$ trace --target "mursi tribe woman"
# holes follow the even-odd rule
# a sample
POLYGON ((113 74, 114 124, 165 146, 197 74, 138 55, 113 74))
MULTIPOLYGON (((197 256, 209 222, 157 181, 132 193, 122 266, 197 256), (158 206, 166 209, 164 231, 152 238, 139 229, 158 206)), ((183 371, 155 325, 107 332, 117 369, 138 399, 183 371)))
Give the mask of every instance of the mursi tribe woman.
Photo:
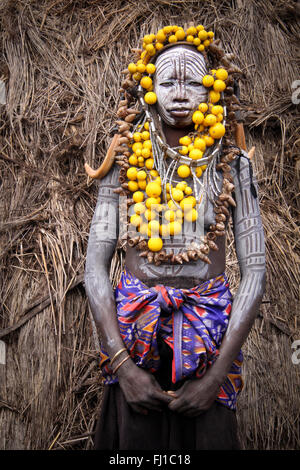
POLYGON ((264 237, 257 196, 257 187, 248 156, 235 145, 233 138, 237 128, 235 112, 238 108, 238 100, 234 93, 234 76, 239 70, 230 63, 232 57, 224 53, 210 31, 200 25, 186 30, 177 26, 168 26, 143 38, 143 50, 135 50, 139 57, 136 63, 129 64, 128 73, 121 90, 123 94, 118 112, 119 132, 114 138, 106 159, 99 171, 94 171, 86 164, 87 173, 95 177, 102 177, 104 166, 106 174, 101 181, 96 209, 92 222, 88 246, 85 278, 86 290, 101 340, 101 365, 105 386, 102 410, 96 431, 95 447, 105 449, 174 449, 191 448, 200 449, 237 448, 235 408, 237 396, 242 387, 241 371, 242 357, 241 349, 257 313, 265 287, 265 260, 264 237), (233 301, 225 273, 225 233, 230 213, 232 214, 236 249, 241 275, 240 285, 233 301), (128 232, 119 237, 122 247, 126 250, 125 267, 115 293, 109 280, 110 262, 118 241, 118 207, 126 196, 128 232))

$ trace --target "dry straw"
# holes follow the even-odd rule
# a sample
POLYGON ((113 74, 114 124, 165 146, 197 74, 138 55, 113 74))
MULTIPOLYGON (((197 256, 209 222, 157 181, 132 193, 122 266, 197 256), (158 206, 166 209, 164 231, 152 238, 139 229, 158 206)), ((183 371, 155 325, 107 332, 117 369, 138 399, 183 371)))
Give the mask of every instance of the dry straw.
MULTIPOLYGON (((299 297, 299 113, 291 100, 291 83, 300 77, 296 51, 299 38, 299 8, 295 1, 229 0, 204 2, 156 0, 139 2, 115 0, 103 1, 3 0, 0 7, 1 33, 1 63, 0 78, 6 82, 8 104, 0 106, 1 236, 1 339, 6 344, 6 364, 0 364, 0 449, 90 449, 102 391, 97 355, 98 341, 90 316, 82 280, 89 228, 96 199, 98 183, 89 181, 84 172, 84 161, 96 168, 104 156, 113 130, 119 96, 120 72, 130 60, 130 46, 136 46, 141 35, 165 25, 195 21, 213 29, 227 50, 238 55, 237 65, 244 71, 241 88, 248 147, 256 146, 254 166, 260 189, 260 200, 267 245, 268 283, 263 305, 244 349, 245 361, 245 388, 240 398, 238 415, 242 445, 249 449, 299 449, 300 365, 292 364, 292 341, 300 338, 299 297)), ((228 240, 227 271, 234 292, 238 286, 239 271, 231 232, 228 240)), ((115 286, 120 274, 122 253, 116 253, 111 270, 111 279, 115 286)))

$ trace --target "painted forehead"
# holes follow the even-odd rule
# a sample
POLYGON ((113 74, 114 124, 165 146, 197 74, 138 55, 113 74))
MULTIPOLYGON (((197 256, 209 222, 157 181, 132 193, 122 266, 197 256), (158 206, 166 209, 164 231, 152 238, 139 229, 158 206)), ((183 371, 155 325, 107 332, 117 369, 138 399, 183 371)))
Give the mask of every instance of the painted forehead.
POLYGON ((168 76, 172 77, 175 73, 176 76, 195 77, 202 78, 207 72, 205 61, 202 55, 191 50, 186 49, 184 48, 179 47, 171 49, 161 54, 158 58, 156 62, 156 78, 168 76))

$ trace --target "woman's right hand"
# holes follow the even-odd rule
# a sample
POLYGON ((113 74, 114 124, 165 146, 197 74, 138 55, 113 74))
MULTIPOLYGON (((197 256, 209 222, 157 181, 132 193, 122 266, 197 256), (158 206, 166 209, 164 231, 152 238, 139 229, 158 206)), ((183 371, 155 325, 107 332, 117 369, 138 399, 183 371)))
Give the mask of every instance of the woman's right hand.
POLYGON ((118 377, 120 386, 127 402, 133 409, 135 411, 142 414, 147 414, 149 409, 150 410, 162 411, 164 403, 169 404, 174 398, 162 390, 160 386, 152 374, 135 365, 133 361, 129 359, 120 367, 116 373, 118 377))

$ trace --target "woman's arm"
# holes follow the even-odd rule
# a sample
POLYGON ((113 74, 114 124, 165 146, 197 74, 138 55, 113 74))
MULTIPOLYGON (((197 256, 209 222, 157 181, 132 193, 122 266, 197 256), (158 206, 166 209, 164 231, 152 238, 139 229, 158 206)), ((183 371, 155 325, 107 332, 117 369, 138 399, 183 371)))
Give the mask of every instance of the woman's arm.
MULTIPOLYGON (((179 398, 173 401, 168 407, 190 416, 195 416, 210 407, 216 398, 220 387, 224 382, 230 369, 249 333, 258 311, 264 293, 266 272, 265 265, 265 251, 264 234, 260 214, 258 199, 251 193, 251 181, 249 169, 249 162, 243 156, 240 163, 240 172, 237 171, 237 162, 232 163, 232 174, 234 179, 236 206, 233 213, 234 234, 237 254, 240 269, 241 281, 233 303, 228 327, 221 344, 219 356, 213 365, 201 379, 196 381, 188 381, 177 393, 179 398)), ((257 184, 253 176, 254 185, 257 193, 257 184)))
MULTIPOLYGON (((87 252, 85 275, 85 286, 91 309, 101 341, 102 346, 111 359, 119 351, 125 347, 120 334, 117 318, 116 305, 114 293, 109 277, 110 263, 116 247, 119 229, 119 219, 118 214, 119 196, 112 191, 119 186, 117 169, 113 167, 105 178, 101 181, 97 203, 91 226, 87 252)), ((137 367, 130 358, 121 365, 117 372, 120 385, 127 401, 137 411, 143 413, 148 409, 161 409, 162 402, 169 403, 173 399, 164 393, 152 375, 137 367)), ((125 358, 127 353, 123 351, 114 362, 114 368, 125 358)))

